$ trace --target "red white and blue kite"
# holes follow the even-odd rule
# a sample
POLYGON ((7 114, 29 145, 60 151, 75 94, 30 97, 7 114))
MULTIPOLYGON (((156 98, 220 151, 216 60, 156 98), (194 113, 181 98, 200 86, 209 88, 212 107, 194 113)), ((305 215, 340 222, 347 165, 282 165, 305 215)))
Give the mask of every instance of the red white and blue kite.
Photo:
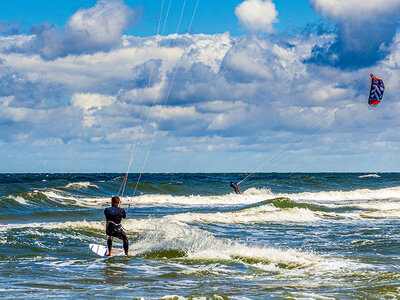
POLYGON ((371 87, 368 103, 370 106, 375 107, 381 102, 383 95, 385 87, 382 79, 377 78, 372 74, 370 74, 371 78, 372 78, 371 87))

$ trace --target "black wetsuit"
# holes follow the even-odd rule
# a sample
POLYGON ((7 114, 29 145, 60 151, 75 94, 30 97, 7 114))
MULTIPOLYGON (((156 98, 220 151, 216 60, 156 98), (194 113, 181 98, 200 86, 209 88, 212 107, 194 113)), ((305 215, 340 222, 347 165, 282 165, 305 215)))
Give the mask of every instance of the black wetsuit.
POLYGON ((241 192, 240 192, 238 187, 237 184, 236 184, 232 182, 231 181, 230 185, 235 191, 236 194, 241 194, 241 192))
POLYGON ((121 223, 122 218, 126 218, 126 213, 124 209, 117 206, 112 206, 105 209, 104 212, 107 221, 106 226, 106 233, 108 237, 107 245, 110 254, 112 247, 112 237, 116 237, 123 240, 123 245, 126 256, 128 253, 129 243, 126 234, 123 229, 121 223))

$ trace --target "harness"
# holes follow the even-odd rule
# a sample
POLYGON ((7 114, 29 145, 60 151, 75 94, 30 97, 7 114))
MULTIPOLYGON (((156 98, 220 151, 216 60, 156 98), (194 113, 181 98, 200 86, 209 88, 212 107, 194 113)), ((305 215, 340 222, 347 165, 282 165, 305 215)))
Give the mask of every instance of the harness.
POLYGON ((116 223, 110 220, 108 220, 106 226, 106 231, 116 232, 121 229, 122 229, 122 227, 121 223, 116 223), (111 223, 111 227, 110 225, 111 223))

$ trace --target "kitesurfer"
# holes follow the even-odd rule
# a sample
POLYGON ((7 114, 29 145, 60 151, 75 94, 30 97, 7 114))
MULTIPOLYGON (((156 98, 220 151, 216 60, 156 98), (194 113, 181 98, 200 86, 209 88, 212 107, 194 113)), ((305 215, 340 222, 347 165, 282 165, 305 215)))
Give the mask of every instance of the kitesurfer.
POLYGON ((126 213, 124 209, 119 207, 120 199, 118 196, 113 196, 111 199, 111 207, 105 208, 104 212, 106 219, 106 233, 108 237, 107 243, 108 249, 108 255, 110 255, 112 248, 112 244, 113 236, 123 240, 123 244, 125 255, 128 255, 129 242, 126 234, 121 225, 122 218, 126 218, 126 213))
POLYGON ((241 192, 240 192, 237 184, 232 181, 230 181, 230 185, 234 190, 236 194, 241 194, 241 192))

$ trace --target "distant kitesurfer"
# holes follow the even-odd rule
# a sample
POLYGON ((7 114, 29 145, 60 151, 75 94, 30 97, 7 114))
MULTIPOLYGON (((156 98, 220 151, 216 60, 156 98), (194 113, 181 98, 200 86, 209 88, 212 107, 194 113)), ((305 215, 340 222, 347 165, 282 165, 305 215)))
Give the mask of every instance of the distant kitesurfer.
POLYGON ((108 249, 108 255, 110 255, 112 248, 112 244, 113 236, 123 240, 123 244, 125 255, 128 255, 129 242, 126 234, 121 225, 122 218, 126 218, 126 213, 124 209, 119 207, 120 199, 118 196, 113 196, 111 199, 111 207, 105 208, 104 212, 106 219, 106 233, 108 237, 107 243, 108 249))
POLYGON ((234 190, 236 194, 241 194, 240 190, 239 192, 238 184, 237 184, 232 181, 230 181, 230 185, 234 190))

